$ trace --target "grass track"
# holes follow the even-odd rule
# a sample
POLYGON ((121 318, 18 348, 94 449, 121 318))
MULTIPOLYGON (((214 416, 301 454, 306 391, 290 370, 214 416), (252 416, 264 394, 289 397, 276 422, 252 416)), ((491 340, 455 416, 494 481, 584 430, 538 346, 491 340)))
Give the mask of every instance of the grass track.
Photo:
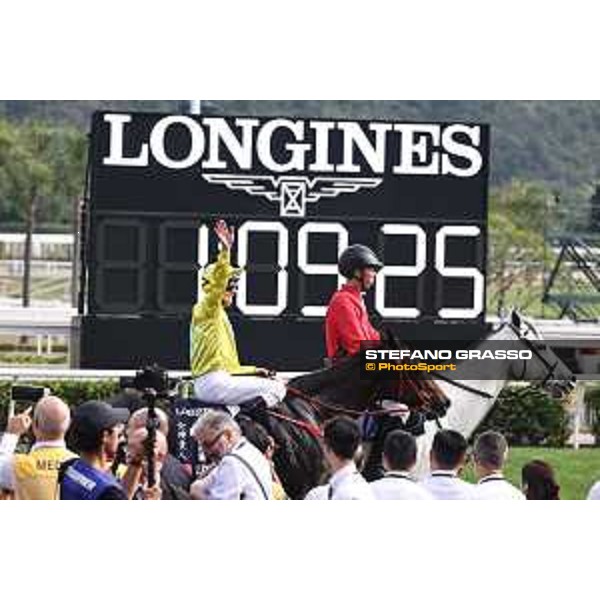
MULTIPOLYGON (((509 459, 505 474, 513 484, 520 486, 520 476, 522 465, 534 459, 540 459, 549 463, 554 469, 558 482, 561 487, 561 499, 585 499, 588 491, 594 482, 600 479, 600 448, 585 448, 578 450, 559 448, 514 447, 509 450, 509 459)), ((468 468, 465 478, 474 482, 473 473, 468 468)))

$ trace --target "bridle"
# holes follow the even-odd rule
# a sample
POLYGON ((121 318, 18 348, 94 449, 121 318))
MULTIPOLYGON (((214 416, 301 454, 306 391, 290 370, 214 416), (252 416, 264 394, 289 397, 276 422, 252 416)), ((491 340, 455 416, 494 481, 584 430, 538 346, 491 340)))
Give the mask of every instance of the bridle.
MULTIPOLYGON (((555 374, 560 362, 559 358, 552 364, 542 353, 533 341, 526 337, 521 335, 521 332, 512 325, 509 326, 519 335, 519 340, 523 342, 532 353, 543 365, 547 369, 546 377, 542 380, 541 385, 543 386, 555 378, 555 374)), ((527 361, 523 358, 523 369, 520 377, 514 377, 520 381, 524 381, 527 368, 527 361)))
MULTIPOLYGON (((544 386, 550 381, 555 379, 556 370, 560 363, 559 358, 553 364, 546 358, 533 341, 523 335, 514 325, 506 323, 518 336, 519 341, 523 342, 532 353, 543 365, 547 369, 546 377, 542 380, 541 385, 544 386)), ((490 400, 493 396, 487 392, 482 391, 461 382, 453 380, 439 373, 434 372, 433 376, 455 387, 462 389, 471 393, 490 400)), ((516 381, 524 381, 527 370, 527 359, 522 359, 523 367, 520 376, 514 375, 516 381)))
POLYGON ((472 387, 462 382, 453 380, 448 377, 443 375, 440 373, 435 373, 435 372, 431 374, 436 378, 441 380, 453 386, 463 390, 487 399, 493 398, 493 395, 487 392, 472 387))

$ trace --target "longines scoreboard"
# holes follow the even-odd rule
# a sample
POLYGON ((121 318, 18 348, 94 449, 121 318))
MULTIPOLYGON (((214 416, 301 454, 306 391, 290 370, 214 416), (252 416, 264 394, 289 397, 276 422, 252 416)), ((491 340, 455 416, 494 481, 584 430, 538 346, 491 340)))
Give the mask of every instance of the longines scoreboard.
POLYGON ((348 244, 361 243, 373 248, 385 264, 366 300, 374 322, 393 329, 400 337, 438 339, 480 337, 484 324, 489 127, 472 123, 429 123, 108 113, 96 113, 92 121, 82 255, 79 363, 81 367, 132 368, 148 362, 184 369, 188 367, 190 312, 198 297, 202 269, 216 258, 217 248, 212 226, 221 217, 237 229, 233 261, 244 268, 236 301, 230 313, 242 361, 291 371, 320 367, 324 353, 324 316, 331 294, 343 283, 336 266, 338 256, 348 244))

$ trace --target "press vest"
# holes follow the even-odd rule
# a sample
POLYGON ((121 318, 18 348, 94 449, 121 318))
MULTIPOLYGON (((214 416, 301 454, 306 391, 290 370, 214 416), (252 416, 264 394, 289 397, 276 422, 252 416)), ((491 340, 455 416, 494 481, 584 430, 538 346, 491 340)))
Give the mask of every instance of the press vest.
POLYGON ((60 485, 60 500, 97 500, 108 488, 119 488, 121 487, 117 479, 110 473, 103 472, 91 466, 81 459, 78 459, 71 464, 66 469, 60 485))
POLYGON ((14 456, 15 494, 15 499, 34 500, 52 500, 57 499, 57 484, 59 468, 64 461, 77 456, 64 447, 54 446, 40 446, 34 448, 27 454, 18 454, 14 456))

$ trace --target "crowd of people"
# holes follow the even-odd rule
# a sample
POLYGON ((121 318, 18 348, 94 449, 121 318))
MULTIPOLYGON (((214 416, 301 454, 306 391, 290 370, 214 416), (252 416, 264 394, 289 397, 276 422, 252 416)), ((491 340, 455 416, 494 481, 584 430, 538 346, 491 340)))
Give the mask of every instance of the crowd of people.
POLYGON ((331 470, 331 477, 328 483, 311 490, 306 499, 374 500, 492 500, 559 499, 559 487, 555 480, 551 467, 542 461, 533 461, 524 466, 522 473, 522 489, 518 489, 506 479, 503 472, 508 455, 508 445, 503 435, 494 431, 484 432, 475 439, 471 456, 469 457, 467 440, 458 432, 450 430, 439 430, 434 437, 429 457, 430 471, 425 477, 418 479, 413 475, 417 462, 418 447, 416 438, 406 431, 396 430, 389 433, 384 441, 383 456, 384 475, 379 479, 369 483, 361 476, 355 459, 361 443, 359 428, 353 420, 346 417, 337 417, 327 423, 324 432, 325 455, 331 470), (467 462, 471 457, 477 483, 470 483, 462 478, 467 462))
MULTIPOLYGON (((264 428, 254 427, 246 437, 236 420, 224 411, 206 411, 192 427, 191 433, 213 467, 196 479, 186 467, 169 453, 167 441, 169 421, 163 410, 156 409, 157 429, 154 433, 152 448, 148 444, 148 409, 143 407, 132 412, 102 401, 86 401, 71 412, 66 403, 56 396, 44 396, 35 406, 9 419, 6 430, 0 439, 0 492, 5 499, 124 500, 194 499, 199 500, 237 499, 260 500, 285 499, 286 495, 273 463, 274 443, 264 428), (27 434, 35 439, 27 452, 17 452, 20 439, 27 434), (150 461, 154 477, 149 477, 150 461)), ((509 450, 505 437, 494 430, 477 435, 470 452, 468 442, 459 432, 440 429, 434 437, 429 454, 430 473, 418 479, 415 475, 418 450, 417 438, 401 429, 391 431, 385 438, 381 478, 368 483, 360 473, 362 439, 357 421, 345 416, 339 416, 325 422, 322 433, 323 454, 329 468, 327 481, 309 491, 306 500, 485 500, 560 499, 560 489, 551 465, 538 459, 523 465, 520 490, 506 479, 504 473, 509 450), (476 477, 477 483, 467 482, 463 477, 469 462, 476 477)), ((590 489, 588 499, 600 499, 600 482, 590 489)))

